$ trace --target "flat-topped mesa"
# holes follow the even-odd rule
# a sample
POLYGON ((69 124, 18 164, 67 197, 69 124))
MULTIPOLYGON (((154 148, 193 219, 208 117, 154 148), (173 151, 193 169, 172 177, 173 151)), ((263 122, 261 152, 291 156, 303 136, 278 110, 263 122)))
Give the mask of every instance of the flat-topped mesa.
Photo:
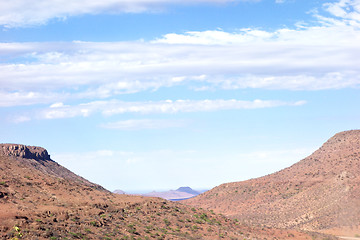
POLYGON ((0 155, 10 156, 26 158, 27 159, 33 159, 39 161, 51 161, 50 156, 47 151, 47 150, 41 147, 31 146, 22 145, 18 144, 0 144, 0 155))

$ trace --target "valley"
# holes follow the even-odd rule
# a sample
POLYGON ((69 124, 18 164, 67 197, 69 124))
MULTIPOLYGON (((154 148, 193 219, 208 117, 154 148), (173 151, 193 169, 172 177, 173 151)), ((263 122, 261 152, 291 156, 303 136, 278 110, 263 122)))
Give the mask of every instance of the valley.
POLYGON ((265 228, 258 226, 250 226, 216 213, 210 210, 189 206, 176 202, 167 201, 160 198, 114 194, 103 188, 80 177, 53 161, 45 149, 41 148, 14 144, 2 144, 0 148, 0 238, 5 239, 136 239, 255 239, 322 239, 330 236, 319 233, 313 233, 288 229, 265 228))

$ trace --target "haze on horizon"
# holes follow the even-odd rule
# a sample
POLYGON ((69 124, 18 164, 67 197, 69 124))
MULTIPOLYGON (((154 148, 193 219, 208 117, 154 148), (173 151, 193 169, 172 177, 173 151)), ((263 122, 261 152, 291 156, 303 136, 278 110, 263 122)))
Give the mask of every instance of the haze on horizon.
POLYGON ((181 186, 189 186, 195 189, 208 189, 222 183, 243 180, 268 174, 291 165, 310 154, 336 132, 359 128, 360 103, 360 0, 316 1, 284 0, 247 0, 145 1, 131 0, 111 1, 77 0, 69 4, 64 1, 29 1, 21 0, 14 2, 0 0, 0 132, 0 142, 42 146, 48 150, 54 160, 78 174, 110 190, 121 189, 127 192, 175 189, 181 186))

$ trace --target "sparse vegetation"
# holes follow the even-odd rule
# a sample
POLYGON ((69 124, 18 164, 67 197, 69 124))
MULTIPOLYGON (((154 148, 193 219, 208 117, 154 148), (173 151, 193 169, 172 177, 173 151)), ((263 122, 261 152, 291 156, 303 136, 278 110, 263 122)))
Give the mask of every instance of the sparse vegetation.
MULTIPOLYGON (((335 228, 340 233, 340 229, 350 226, 360 226, 360 221, 358 216, 360 192, 354 188, 358 183, 357 177, 360 173, 360 155, 357 151, 360 147, 360 130, 339 133, 329 140, 318 150, 308 157, 288 168, 263 177, 240 182, 228 183, 219 186, 192 199, 186 200, 186 203, 192 206, 204 206, 215 209, 225 215, 234 217, 233 224, 240 225, 247 223, 281 228, 300 229, 310 229, 333 233, 335 228)), ((288 233, 283 237, 292 238, 292 233, 288 233)), ((317 235, 317 239, 323 239, 327 236, 317 235)), ((267 231, 266 227, 261 230, 267 231)))
MULTIPOLYGON (((241 225, 237 219, 230 219, 213 211, 185 205, 181 203, 171 202, 158 199, 124 195, 114 195, 103 189, 79 179, 71 175, 71 178, 53 176, 39 170, 44 168, 29 167, 29 169, 20 166, 34 166, 30 164, 16 164, 0 156, 0 176, 7 176, 0 183, 3 186, 7 184, 13 187, 14 191, 9 193, 8 189, 0 191, 0 199, 2 206, 6 206, 10 209, 17 209, 21 204, 22 210, 10 224, 17 227, 5 229, 0 225, 0 239, 63 239, 134 239, 138 240, 151 239, 247 239, 273 239, 281 233, 265 228, 254 228, 241 225)), ((294 239, 300 236, 309 236, 304 233, 294 232, 294 239)), ((288 232, 283 229, 283 236, 287 237, 288 232)), ((69 173, 61 168, 57 171, 65 171, 65 177, 69 173)), ((59 167, 55 164, 53 168, 59 167)))
POLYGON ((170 226, 171 225, 170 221, 166 218, 165 217, 164 222, 166 226, 170 226))

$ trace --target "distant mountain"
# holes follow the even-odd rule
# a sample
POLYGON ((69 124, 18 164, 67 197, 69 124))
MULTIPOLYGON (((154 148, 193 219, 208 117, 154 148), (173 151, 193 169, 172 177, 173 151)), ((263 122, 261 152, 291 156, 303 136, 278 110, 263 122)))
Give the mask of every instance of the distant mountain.
POLYGON ((185 201, 185 203, 195 206, 207 208, 237 219, 248 224, 261 224, 269 227, 292 228, 333 233, 341 235, 347 234, 353 236, 360 233, 360 130, 340 132, 328 140, 323 146, 308 157, 293 165, 281 171, 263 177, 240 182, 226 183, 194 198, 185 201))
POLYGON ((176 190, 171 190, 167 191, 159 192, 154 191, 146 194, 143 194, 143 196, 154 197, 159 197, 165 199, 174 201, 178 201, 191 198, 200 194, 200 192, 196 191, 189 187, 181 187, 176 190))
POLYGON ((125 194, 127 193, 119 189, 115 190, 114 189, 113 193, 120 194, 125 194))
POLYGON ((219 239, 219 235, 223 239, 282 239, 290 239, 294 236, 298 239, 311 239, 310 234, 289 230, 265 229, 240 225, 235 221, 209 211, 188 206, 156 198, 147 198, 139 196, 120 195, 111 193, 100 186, 80 177, 53 161, 45 149, 38 147, 34 147, 15 144, 0 144, 0 239, 140 239, 219 239))
POLYGON ((179 188, 175 191, 187 193, 191 194, 195 196, 201 193, 198 191, 196 191, 189 187, 181 187, 179 188))

